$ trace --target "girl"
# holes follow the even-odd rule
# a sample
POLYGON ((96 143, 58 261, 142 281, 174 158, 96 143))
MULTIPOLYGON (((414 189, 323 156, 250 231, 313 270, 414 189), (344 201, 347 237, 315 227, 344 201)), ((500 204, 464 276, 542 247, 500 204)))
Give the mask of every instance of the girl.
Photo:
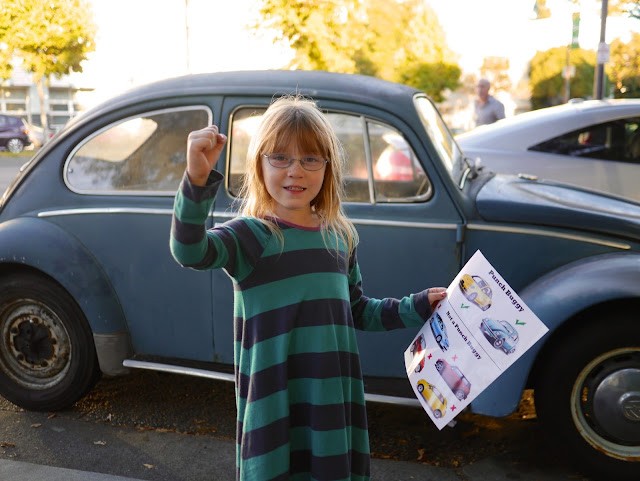
POLYGON ((445 297, 445 288, 432 288, 401 299, 372 299, 363 295, 360 272, 356 258, 357 232, 340 207, 343 159, 339 142, 329 122, 312 101, 297 96, 277 99, 266 111, 249 148, 240 217, 205 232, 205 221, 223 177, 213 169, 227 140, 215 125, 189 134, 186 173, 176 197, 171 235, 171 252, 182 266, 198 269, 224 268, 234 283, 235 361, 237 408, 237 480, 369 480, 369 445, 364 393, 355 329, 385 330, 422 325, 431 314, 433 305, 445 297))

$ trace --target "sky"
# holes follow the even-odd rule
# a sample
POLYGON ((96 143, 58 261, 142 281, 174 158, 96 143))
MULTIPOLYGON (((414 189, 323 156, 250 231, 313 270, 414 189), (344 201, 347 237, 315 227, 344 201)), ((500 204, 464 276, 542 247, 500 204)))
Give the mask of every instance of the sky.
MULTIPOLYGON (((162 78, 191 73, 214 71, 281 68, 291 56, 286 46, 274 44, 269 32, 258 35, 246 27, 258 18, 258 2, 254 0, 90 0, 98 28, 95 51, 84 65, 82 84, 95 87, 94 101, 99 101, 128 88, 162 78)), ((512 80, 516 81, 524 72, 528 61, 537 51, 568 44, 571 39, 571 3, 567 0, 546 0, 552 11, 552 18, 544 21, 532 20, 534 0, 424 0, 434 9, 445 32, 447 44, 457 55, 456 60, 465 72, 476 74, 485 56, 501 56, 510 58, 512 80)), ((600 1, 583 0, 581 9, 580 44, 582 48, 597 49, 600 31, 600 1)), ((630 25, 619 26, 619 21, 610 17, 607 26, 607 42, 628 32, 630 25)), ((635 28, 640 26, 636 19, 635 28)))

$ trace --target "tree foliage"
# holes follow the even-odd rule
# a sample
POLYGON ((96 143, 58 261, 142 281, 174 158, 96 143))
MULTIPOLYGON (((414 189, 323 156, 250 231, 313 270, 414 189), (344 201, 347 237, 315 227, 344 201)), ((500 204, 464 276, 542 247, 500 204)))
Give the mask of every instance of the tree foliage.
MULTIPOLYGON (((564 101, 565 79, 562 72, 567 63, 567 47, 557 47, 545 51, 537 52, 530 63, 529 75, 531 88, 531 102, 533 110, 559 104, 564 101)), ((593 50, 569 49, 569 64, 575 66, 575 74, 570 81, 570 95, 573 98, 592 96, 596 59, 596 54, 593 50)))
POLYGON ((277 39, 286 41, 295 52, 290 67, 311 70, 325 70, 347 73, 358 73, 411 84, 438 98, 444 89, 453 89, 458 86, 460 70, 457 65, 451 63, 452 53, 446 46, 444 33, 434 12, 422 0, 262 0, 261 15, 264 21, 258 28, 272 28, 281 35, 277 39))
POLYGON ((14 58, 21 62, 22 68, 33 75, 40 99, 42 125, 46 128, 46 112, 44 108, 44 85, 52 75, 58 77, 75 72, 82 72, 82 62, 87 58, 87 54, 94 50, 95 26, 90 8, 87 0, 4 0, 0 15, 0 76, 6 78, 10 77, 14 58))
POLYGON ((610 60, 605 69, 613 84, 614 93, 614 97, 620 98, 623 97, 636 98, 640 97, 640 33, 634 33, 628 43, 624 43, 619 39, 614 40, 610 47, 610 60))

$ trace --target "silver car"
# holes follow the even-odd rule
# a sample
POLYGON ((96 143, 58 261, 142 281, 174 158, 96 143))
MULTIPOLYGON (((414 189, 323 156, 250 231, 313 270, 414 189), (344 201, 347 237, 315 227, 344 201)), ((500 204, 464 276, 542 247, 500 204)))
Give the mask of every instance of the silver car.
POLYGON ((492 171, 509 174, 530 174, 537 177, 569 183, 640 201, 640 103, 640 99, 579 101, 520 114, 457 136, 457 140, 465 156, 474 159, 479 158, 481 165, 492 171))

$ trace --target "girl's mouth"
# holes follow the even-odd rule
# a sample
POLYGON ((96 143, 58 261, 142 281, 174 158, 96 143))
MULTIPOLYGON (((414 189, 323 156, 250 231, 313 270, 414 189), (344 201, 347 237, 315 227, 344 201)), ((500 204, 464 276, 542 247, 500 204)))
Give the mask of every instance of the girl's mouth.
POLYGON ((299 186, 286 186, 285 189, 286 190, 293 192, 301 192, 305 190, 306 190, 306 188, 299 186))

